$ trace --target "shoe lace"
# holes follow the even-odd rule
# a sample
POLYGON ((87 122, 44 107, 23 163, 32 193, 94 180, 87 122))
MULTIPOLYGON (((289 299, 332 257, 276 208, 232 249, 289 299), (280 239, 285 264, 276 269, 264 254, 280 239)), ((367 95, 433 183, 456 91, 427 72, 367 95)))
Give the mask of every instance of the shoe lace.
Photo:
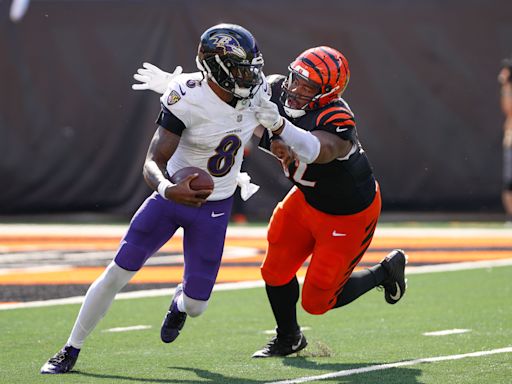
POLYGON ((66 351, 60 351, 48 361, 53 364, 58 364, 65 360, 67 356, 67 355, 66 351))
POLYGON ((187 316, 188 315, 184 312, 176 311, 174 312, 173 312, 171 317, 168 323, 170 328, 176 328, 182 324, 185 320, 187 316))
POLYGON ((280 344, 279 340, 277 336, 274 336, 268 341, 264 348, 264 350, 266 350, 270 351, 276 347, 277 347, 278 344, 280 344))

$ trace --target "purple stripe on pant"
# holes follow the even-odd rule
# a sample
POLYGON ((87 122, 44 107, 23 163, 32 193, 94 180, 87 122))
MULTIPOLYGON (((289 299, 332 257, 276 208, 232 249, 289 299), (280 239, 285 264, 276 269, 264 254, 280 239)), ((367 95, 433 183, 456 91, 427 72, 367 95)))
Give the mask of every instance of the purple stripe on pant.
POLYGON ((184 271, 183 285, 186 295, 196 300, 208 300, 214 285, 219 269, 224 246, 226 231, 232 207, 233 197, 224 200, 207 202, 199 208, 187 206, 164 199, 155 192, 145 200, 133 217, 127 232, 121 242, 117 253, 114 259, 117 265, 127 270, 136 271, 142 267, 148 258, 158 251, 174 234, 179 227, 183 227, 184 271))

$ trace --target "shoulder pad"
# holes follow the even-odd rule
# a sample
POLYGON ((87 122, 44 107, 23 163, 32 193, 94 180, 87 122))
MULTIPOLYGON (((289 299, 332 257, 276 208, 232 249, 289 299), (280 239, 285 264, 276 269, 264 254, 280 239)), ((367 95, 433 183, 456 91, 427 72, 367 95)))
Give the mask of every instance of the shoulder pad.
POLYGON ((346 126, 355 126, 354 116, 351 110, 347 108, 340 105, 335 105, 333 106, 329 106, 319 113, 316 119, 316 125, 319 126, 325 125, 346 126))
POLYGON ((336 135, 345 140, 354 140, 355 132, 355 126, 356 128, 354 117, 352 111, 344 106, 340 105, 332 105, 327 107, 316 116, 316 123, 317 129, 325 130, 336 135))
POLYGON ((201 85, 201 78, 198 73, 188 73, 179 75, 172 79, 168 86, 167 90, 161 98, 161 102, 168 107, 173 105, 179 102, 184 97, 189 93, 193 92, 193 89, 201 85))

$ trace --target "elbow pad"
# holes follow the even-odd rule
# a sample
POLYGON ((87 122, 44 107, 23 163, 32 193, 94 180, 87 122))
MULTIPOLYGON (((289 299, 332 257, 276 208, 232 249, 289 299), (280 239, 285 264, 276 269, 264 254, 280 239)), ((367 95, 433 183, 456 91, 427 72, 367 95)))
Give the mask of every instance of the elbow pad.
POLYGON ((319 140, 310 132, 297 127, 287 120, 285 118, 285 125, 280 136, 294 151, 302 162, 309 164, 314 162, 317 158, 320 152, 321 145, 319 140))

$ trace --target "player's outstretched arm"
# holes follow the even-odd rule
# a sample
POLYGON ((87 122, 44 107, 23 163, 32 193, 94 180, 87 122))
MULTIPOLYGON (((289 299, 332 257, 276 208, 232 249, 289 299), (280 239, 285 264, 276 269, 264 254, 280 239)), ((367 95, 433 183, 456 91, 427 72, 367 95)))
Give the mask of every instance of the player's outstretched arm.
POLYGON ((172 73, 165 72, 153 64, 145 62, 143 64, 143 68, 139 68, 136 74, 133 75, 134 79, 141 83, 132 84, 132 89, 137 90, 151 90, 159 94, 164 94, 167 89, 169 82, 176 76, 182 73, 182 67, 178 65, 172 73))
POLYGON ((351 149, 353 144, 351 141, 344 140, 329 132, 319 131, 310 132, 302 129, 280 116, 277 106, 272 102, 268 101, 264 101, 257 111, 256 116, 261 125, 272 131, 272 134, 280 136, 293 150, 301 161, 308 163, 327 163, 337 158, 343 157, 347 155, 351 149))

